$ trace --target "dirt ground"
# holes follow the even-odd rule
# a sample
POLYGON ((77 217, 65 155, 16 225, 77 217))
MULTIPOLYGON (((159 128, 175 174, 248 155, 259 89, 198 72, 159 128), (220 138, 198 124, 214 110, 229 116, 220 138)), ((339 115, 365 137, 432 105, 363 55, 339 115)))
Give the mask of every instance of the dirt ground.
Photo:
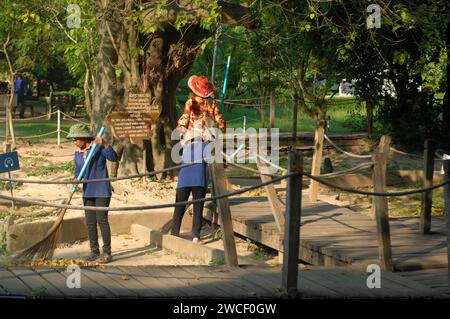
MULTIPOLYGON (((57 180, 68 179, 73 176, 73 160, 74 148, 71 142, 66 142, 60 147, 54 144, 38 144, 26 143, 19 145, 18 150, 21 166, 21 170, 13 172, 13 178, 22 179, 57 180)), ((135 205, 142 205, 171 203, 175 200, 176 178, 162 182, 145 179, 119 181, 113 183, 113 192, 111 207, 135 205)), ((137 264, 143 263, 168 264, 193 264, 197 262, 183 259, 145 246, 139 239, 134 239, 129 235, 113 236, 113 246, 117 254, 116 264, 133 262, 137 264)), ((32 199, 44 199, 49 202, 60 203, 68 196, 71 186, 67 185, 25 184, 14 185, 14 196, 32 199)), ((16 222, 25 222, 54 216, 55 210, 45 207, 21 205, 16 202, 16 209, 12 211, 10 202, 0 199, 0 220, 13 212, 16 216, 16 222)), ((259 247, 253 243, 237 238, 239 256, 254 258, 254 262, 275 263, 277 259, 270 250, 259 247)), ((365 162, 367 159, 350 158, 332 150, 324 150, 324 156, 330 157, 335 171, 351 168, 358 164, 365 162)), ((421 160, 400 155, 396 155, 391 159, 388 169, 420 169, 422 164, 421 160)), ((55 256, 77 258, 87 253, 87 242, 81 242, 59 250, 55 256)), ((362 212, 367 212, 370 205, 368 198, 342 196, 339 198, 349 200, 351 209, 362 212)), ((258 189, 240 196, 266 196, 264 189, 258 189)), ((81 191, 77 191, 70 204, 82 205, 81 191)), ((305 170, 310 170, 311 154, 305 154, 305 170)), ((6 195, 10 194, 5 186, 5 182, 0 182, 0 193, 6 195)), ((83 215, 83 211, 68 210, 67 215, 72 216, 83 215)), ((222 240, 212 240, 208 245, 219 248, 222 240)), ((229 167, 226 175, 239 175, 236 169, 229 167)), ((230 185, 234 191, 246 185, 230 185)), ((352 151, 356 153, 367 153, 367 150, 352 151)), ((286 167, 285 161, 281 159, 280 166, 286 167)), ((329 196, 337 193, 328 191, 329 196)), ((283 185, 277 189, 284 189, 283 185)), ((402 201, 397 204, 403 206, 402 201)))
MULTIPOLYGON (((45 144, 27 144, 18 145, 18 152, 21 166, 20 170, 13 172, 13 178, 18 179, 49 180, 64 180, 72 177, 74 148, 71 143, 65 143, 61 146, 45 144)), ((113 194, 110 206, 113 207, 134 205, 144 205, 170 203, 174 202, 177 180, 175 179, 162 182, 143 179, 118 181, 113 183, 113 194)), ((157 265, 200 264, 199 261, 186 259, 155 248, 146 246, 143 240, 129 235, 117 235, 112 237, 113 256, 114 260, 112 264, 121 265, 134 265, 153 264, 157 265)), ((60 204, 69 195, 71 185, 39 184, 14 184, 14 196, 30 199, 37 199, 60 204)), ((52 208, 15 203, 16 207, 12 210, 10 202, 2 200, 0 204, 0 220, 10 214, 14 214, 16 223, 26 222, 54 217, 56 211, 52 208)), ((236 237, 238 255, 249 263, 276 263, 278 257, 272 252, 236 237)), ((54 259, 62 258, 78 260, 89 253, 88 241, 84 241, 58 247, 55 252, 54 259)), ((209 232, 209 226, 205 225, 202 231, 207 245, 216 248, 222 248, 222 240, 213 238, 209 232)), ((82 205, 82 192, 78 190, 70 203, 76 205, 82 205)), ((84 215, 83 211, 68 210, 65 216, 77 216, 84 215)), ((0 193, 9 196, 10 194, 3 181, 0 193)), ((263 191, 257 190, 250 193, 251 196, 265 196, 263 191)), ((241 186, 232 185, 233 191, 241 186)))

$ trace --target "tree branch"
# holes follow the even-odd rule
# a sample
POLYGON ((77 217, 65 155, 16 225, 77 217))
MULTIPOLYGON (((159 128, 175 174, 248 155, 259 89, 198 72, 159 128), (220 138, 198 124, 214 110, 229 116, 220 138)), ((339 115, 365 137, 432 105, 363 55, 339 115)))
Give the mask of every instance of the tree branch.
MULTIPOLYGON (((161 25, 174 24, 176 21, 178 16, 181 15, 187 18, 188 23, 199 23, 202 18, 207 18, 210 12, 208 7, 212 0, 206 0, 202 1, 202 6, 199 8, 195 6, 194 1, 181 0, 171 2, 157 12, 155 12, 154 4, 148 5, 148 9, 144 11, 143 15, 145 24, 152 25, 161 25)), ((237 4, 221 2, 221 15, 219 18, 219 23, 234 26, 243 26, 249 28, 253 28, 255 25, 255 17, 247 7, 237 4)))

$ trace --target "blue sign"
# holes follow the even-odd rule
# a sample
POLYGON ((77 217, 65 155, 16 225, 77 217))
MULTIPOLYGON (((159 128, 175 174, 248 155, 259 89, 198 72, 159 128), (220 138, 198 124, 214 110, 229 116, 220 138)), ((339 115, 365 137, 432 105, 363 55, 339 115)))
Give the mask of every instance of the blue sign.
POLYGON ((16 152, 10 152, 8 153, 4 153, 0 154, 0 173, 5 173, 11 171, 18 170, 20 169, 19 162, 18 153, 16 152))

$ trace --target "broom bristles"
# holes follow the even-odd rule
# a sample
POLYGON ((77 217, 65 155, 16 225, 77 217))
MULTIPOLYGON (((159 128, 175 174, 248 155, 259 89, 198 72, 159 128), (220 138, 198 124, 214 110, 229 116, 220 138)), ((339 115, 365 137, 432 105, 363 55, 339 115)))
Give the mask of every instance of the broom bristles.
MULTIPOLYGON (((57 240, 62 224, 63 219, 67 209, 63 209, 58 212, 56 221, 54 223, 43 238, 33 245, 25 249, 20 252, 13 258, 13 262, 29 262, 35 259, 51 259, 53 256, 54 250, 56 247, 57 240)), ((73 196, 74 192, 71 191, 69 197, 65 200, 63 200, 62 204, 69 204, 73 196)))
POLYGON ((17 254, 13 259, 14 262, 29 262, 35 259, 50 259, 53 257, 54 249, 55 249, 59 233, 61 228, 64 215, 65 215, 66 209, 59 212, 57 220, 55 222, 44 237, 36 243, 17 254))

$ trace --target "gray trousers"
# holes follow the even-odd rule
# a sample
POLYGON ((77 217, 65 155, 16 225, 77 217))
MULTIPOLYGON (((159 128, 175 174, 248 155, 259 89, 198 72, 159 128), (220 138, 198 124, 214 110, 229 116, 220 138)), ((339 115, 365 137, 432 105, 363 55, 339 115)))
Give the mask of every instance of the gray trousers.
MULTIPOLYGON (((99 225, 102 237, 103 245, 103 253, 107 254, 111 254, 111 237, 110 226, 108 220, 108 211, 91 211, 85 210, 85 217, 88 234, 90 245, 91 253, 96 254, 100 254, 98 239, 97 223, 99 225)), ((111 197, 106 198, 83 198, 84 206, 109 207, 111 197)))

